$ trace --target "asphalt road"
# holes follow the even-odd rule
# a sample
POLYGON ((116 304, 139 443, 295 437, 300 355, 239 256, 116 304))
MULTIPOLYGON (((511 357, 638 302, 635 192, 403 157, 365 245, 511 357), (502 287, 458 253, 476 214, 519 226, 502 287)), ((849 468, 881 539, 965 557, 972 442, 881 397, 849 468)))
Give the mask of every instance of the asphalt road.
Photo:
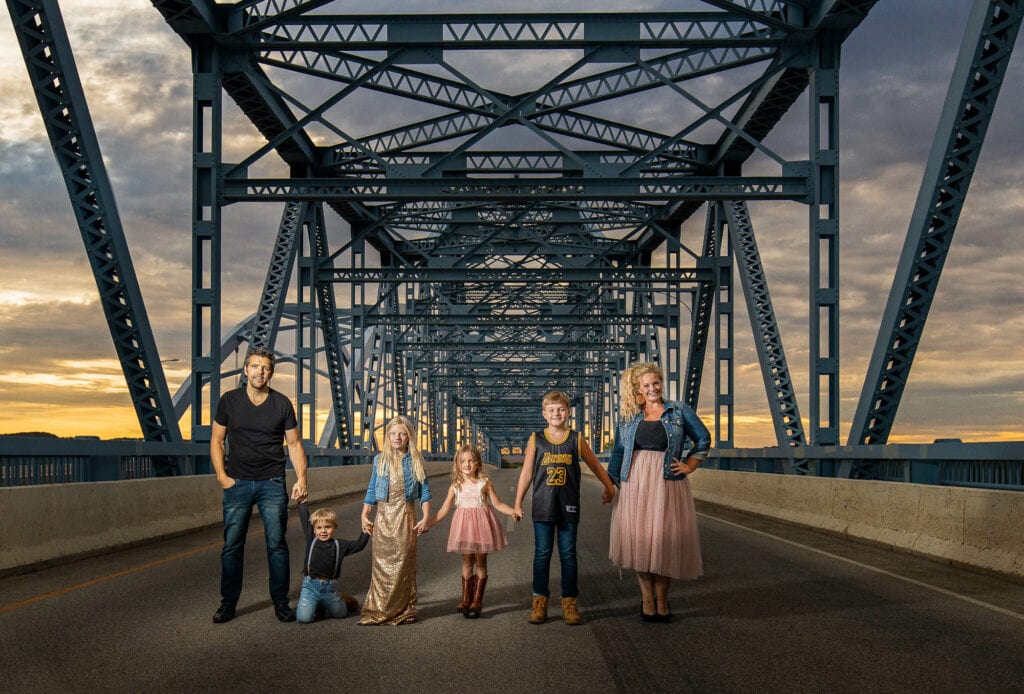
MULTIPOLYGON (((533 541, 530 524, 509 525, 510 547, 489 557, 490 576, 482 618, 470 621, 453 612, 459 589, 459 557, 445 553, 447 521, 419 539, 419 623, 361 628, 352 618, 305 625, 277 623, 267 595, 265 557, 258 520, 248 544, 245 585, 237 619, 223 626, 210 621, 218 603, 220 529, 214 528, 125 551, 0 580, 0 692, 234 692, 297 691, 395 692, 401 689, 429 692, 467 691, 533 694, 544 692, 1024 692, 1024 585, 718 508, 699 506, 705 575, 696 581, 672 584, 673 624, 642 623, 635 579, 606 560, 610 507, 600 505, 600 485, 586 478, 578 549, 583 627, 564 626, 555 599, 549 624, 527 624, 533 541)), ((345 559, 341 586, 362 601, 369 579, 370 549, 345 559)), ((357 532, 361 498, 350 497, 329 503, 339 512, 342 538, 357 532)), ((293 512, 289 535, 294 576, 299 577, 302 541, 293 512)), ((512 501, 515 470, 497 473, 497 488, 505 501, 512 501)), ((444 498, 445 478, 432 479, 436 505, 444 498)), ((40 518, 40 536, 61 532, 40 518)), ((557 596, 557 557, 552 565, 552 595, 557 596)), ((292 584, 293 607, 301 582, 297 577, 292 584)))

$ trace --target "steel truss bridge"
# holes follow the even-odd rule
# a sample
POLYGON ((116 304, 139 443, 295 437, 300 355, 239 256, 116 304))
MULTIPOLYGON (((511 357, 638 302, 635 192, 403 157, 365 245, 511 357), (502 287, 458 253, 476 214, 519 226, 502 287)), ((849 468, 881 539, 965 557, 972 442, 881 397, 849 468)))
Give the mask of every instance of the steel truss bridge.
MULTIPOLYGON (((320 446, 372 450, 376 426, 397 412, 419 421, 422 449, 440 453, 472 440, 495 458, 540 425, 539 398, 551 387, 567 391, 594 450, 607 449, 617 411, 617 375, 630 361, 651 360, 664 366, 670 396, 713 408, 717 447, 733 447, 733 312, 746 307, 779 448, 840 445, 839 75, 843 43, 866 17, 877 0, 695 0, 693 12, 340 15, 328 0, 153 0, 153 7, 191 49, 193 71, 192 376, 174 398, 168 391, 57 1, 6 0, 101 295, 110 330, 146 441, 181 442, 179 419, 189 413, 193 441, 209 440, 211 413, 226 377, 237 377, 226 361, 239 345, 268 345, 295 366, 298 410, 305 437, 320 446), (800 202, 807 208, 809 397, 801 414, 762 263, 748 201, 800 202), (225 210, 255 201, 280 202, 280 221, 263 288, 251 317, 230 331, 222 327, 225 210), (765 140, 805 94, 804 154, 791 160, 765 140), (263 135, 258 147, 230 160, 225 157, 229 113, 238 111, 263 135), (348 117, 351 100, 367 94, 378 107, 383 130, 358 133, 348 117), (486 65, 517 64, 538 77, 529 89, 504 85, 486 65), (672 123, 652 122, 646 104, 665 97, 676 102, 672 123), (699 402, 705 364, 714 366, 713 394, 699 402), (686 239, 682 225, 698 214, 703 234, 686 239), (325 427, 316 413, 324 387, 331 397, 325 427)), ((1021 0, 975 0, 847 445, 885 444, 890 434, 1020 25, 1021 0)), ((871 463, 841 465, 843 475, 871 475, 871 463)), ((785 465, 786 472, 806 473, 798 458, 785 465)))

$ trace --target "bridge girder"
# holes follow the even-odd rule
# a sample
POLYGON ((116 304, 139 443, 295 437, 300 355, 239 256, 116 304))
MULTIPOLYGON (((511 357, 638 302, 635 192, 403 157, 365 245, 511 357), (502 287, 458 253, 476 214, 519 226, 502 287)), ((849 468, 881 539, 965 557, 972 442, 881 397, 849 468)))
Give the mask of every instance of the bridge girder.
MULTIPOLYGON (((694 320, 700 292, 730 286, 720 258, 692 251, 682 237, 681 225, 701 204, 775 200, 821 203, 813 141, 807 161, 786 161, 763 140, 807 86, 823 41, 837 47, 874 4, 865 2, 760 3, 756 8, 711 1, 707 12, 480 15, 414 15, 344 16, 307 12, 322 3, 252 3, 226 11, 198 1, 182 37, 222 55, 225 88, 268 141, 236 162, 217 161, 218 205, 275 200, 329 205, 349 223, 348 237, 318 260, 317 282, 339 290, 334 318, 351 337, 351 359, 345 371, 353 415, 353 445, 374 446, 374 430, 391 414, 401 412, 443 432, 424 434, 430 445, 451 446, 455 440, 506 441, 541 423, 536 405, 548 387, 569 392, 578 422, 591 424, 593 447, 607 446, 617 407, 615 374, 630 361, 644 358, 664 365, 672 397, 682 398, 682 327, 694 320), (458 66, 458 55, 467 49, 492 51, 555 50, 574 55, 537 85, 519 93, 494 88, 458 66), (340 106, 359 90, 443 110, 443 115, 410 118, 400 126, 360 133, 340 106), (611 118, 587 110, 661 93, 679 101, 686 113, 668 132, 620 110, 611 118), (287 178, 250 178, 248 173, 275 151, 288 164, 287 178), (273 78, 279 74, 318 85, 320 95, 308 104, 273 78), (744 177, 741 166, 754 154, 774 163, 775 175, 744 177), (727 85, 715 102, 700 95, 700 79, 712 76, 727 85), (513 146, 518 131, 543 147, 513 146), (485 389, 487 405, 467 395, 485 389)), ((791 429, 795 396, 771 404, 785 409, 791 429)), ((691 352, 689 369, 702 369, 691 352)), ((732 310, 719 299, 711 309, 732 310)), ((685 396, 697 404, 692 386, 685 396)))
MULTIPOLYGON (((740 3, 706 0, 703 12, 335 15, 316 12, 327 0, 256 0, 226 5, 207 0, 153 0, 153 4, 193 51, 195 70, 194 214, 193 293, 193 438, 206 437, 222 379, 220 248, 227 230, 221 212, 228 205, 271 200, 286 204, 279 240, 248 339, 275 342, 282 319, 295 319, 302 335, 279 349, 312 377, 329 374, 334 437, 344 445, 372 447, 382 420, 402 412, 424 425, 422 444, 437 451, 467 439, 489 449, 541 424, 538 404, 545 388, 569 392, 578 422, 590 425, 593 448, 604 448, 617 410, 616 373, 636 358, 659 362, 667 371, 670 396, 697 404, 710 332, 716 335, 716 416, 726 410, 730 425, 716 426, 718 443, 731 446, 733 263, 739 266, 780 444, 836 444, 838 412, 838 75, 840 46, 875 4, 875 0, 740 3), (811 210, 811 424, 805 436, 744 203, 754 200, 799 202, 811 210), (510 88, 462 59, 466 52, 556 51, 560 57, 531 86, 510 88), (811 95, 807 158, 789 160, 764 142, 802 94, 811 95), (232 162, 224 159, 226 94, 266 140, 232 162), (345 108, 355 93, 401 101, 401 123, 358 122, 345 108), (682 225, 703 205, 718 206, 695 250, 684 237, 682 225), (643 117, 659 98, 677 108, 669 122, 643 117), (345 221, 340 240, 326 231, 325 205, 345 221), (295 238, 294 220, 300 208, 307 217, 307 243, 295 238), (299 299, 285 308, 286 284, 294 275, 299 299), (680 349, 685 325, 691 328, 689 355, 680 349), (743 174, 752 157, 761 176, 743 174)), ((887 342, 901 345, 900 355, 876 356, 855 425, 864 441, 887 437, 951 232, 920 251, 905 283, 915 300, 895 299, 917 322, 897 317, 887 342)), ((1019 2, 978 0, 991 11, 978 57, 960 72, 975 75, 954 130, 956 143, 981 141, 1020 15, 1019 2)), ((158 367, 137 378, 127 366, 157 359, 143 335, 138 355, 118 352, 130 383, 143 384, 141 400, 167 399, 158 367)), ((958 145, 928 166, 954 168, 961 203, 976 156, 958 145)), ((128 326, 150 334, 142 313, 113 335, 120 346, 133 341, 128 326)), ((96 277, 132 281, 130 259, 116 269, 96 269, 96 277)), ((49 3, 7 0, 24 12, 49 3)), ((140 410, 140 421, 163 421, 167 415, 140 410)), ((958 210, 936 211, 953 228, 958 210)), ((315 388, 301 392, 300 400, 316 399, 315 388)))

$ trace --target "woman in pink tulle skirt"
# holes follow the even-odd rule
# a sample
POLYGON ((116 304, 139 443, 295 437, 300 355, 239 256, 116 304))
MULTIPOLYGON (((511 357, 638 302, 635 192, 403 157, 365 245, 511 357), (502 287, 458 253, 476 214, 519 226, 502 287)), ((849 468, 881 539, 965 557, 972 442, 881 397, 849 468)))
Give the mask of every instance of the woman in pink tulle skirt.
POLYGON ((702 574, 702 564, 695 506, 687 477, 707 458, 711 435, 693 410, 683 403, 662 400, 662 371, 655 363, 638 363, 626 369, 621 378, 621 421, 617 427, 608 469, 609 477, 620 487, 612 510, 609 557, 616 566, 635 570, 641 594, 641 617, 648 622, 671 622, 668 591, 672 579, 694 579, 702 574))
POLYGON ((479 617, 487 579, 487 554, 504 548, 509 543, 494 510, 496 509, 509 516, 513 516, 513 509, 499 499, 489 477, 482 473, 482 457, 475 447, 464 445, 457 452, 454 459, 451 485, 444 503, 430 522, 431 527, 441 521, 454 505, 455 509, 451 523, 447 551, 462 553, 462 598, 455 609, 469 619, 479 617))

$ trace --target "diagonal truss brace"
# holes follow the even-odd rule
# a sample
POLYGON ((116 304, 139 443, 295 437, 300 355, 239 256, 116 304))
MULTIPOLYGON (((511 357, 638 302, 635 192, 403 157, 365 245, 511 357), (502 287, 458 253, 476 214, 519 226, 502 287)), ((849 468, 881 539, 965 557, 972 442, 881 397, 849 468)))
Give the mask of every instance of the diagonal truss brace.
POLYGON ((331 422, 334 428, 333 435, 339 447, 345 449, 352 447, 352 418, 347 395, 347 378, 345 356, 342 346, 342 337, 339 328, 336 299, 333 284, 321 278, 321 273, 329 273, 331 269, 330 254, 322 208, 317 205, 315 225, 311 229, 311 246, 314 257, 312 267, 314 271, 310 280, 314 287, 317 297, 319 320, 323 337, 332 397, 333 415, 331 422))
MULTIPOLYGON (((1021 24, 1024 5, 1020 0, 976 0, 971 11, 901 256, 852 425, 848 445, 887 444, 945 262, 1021 24)), ((859 474, 848 465, 839 474, 859 474)))
POLYGON ((76 219, 99 291, 101 303, 145 441, 181 441, 181 435, 123 230, 68 38, 56 0, 7 0, 8 7, 47 132, 69 194, 76 219))
MULTIPOLYGON (((742 202, 729 202, 723 204, 729 229, 730 237, 754 335, 754 340, 763 378, 778 445, 782 447, 804 446, 806 442, 793 384, 757 244, 746 204, 742 202)), ((806 460, 801 466, 793 468, 795 472, 806 474, 806 460)))
POLYGON ((310 204, 290 202, 285 205, 254 323, 250 343, 255 346, 274 348, 286 300, 290 277, 294 266, 297 246, 296 238, 310 204))

